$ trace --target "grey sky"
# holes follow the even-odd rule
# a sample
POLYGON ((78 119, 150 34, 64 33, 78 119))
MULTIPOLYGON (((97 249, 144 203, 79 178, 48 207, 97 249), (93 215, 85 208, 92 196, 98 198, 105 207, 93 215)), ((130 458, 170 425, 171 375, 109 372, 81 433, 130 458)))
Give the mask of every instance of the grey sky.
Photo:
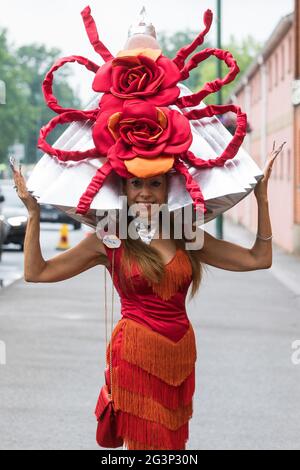
MULTIPOLYGON (((216 12, 216 0, 186 0, 182 1, 166 0, 111 0, 110 2, 101 0, 0 0, 1 13, 0 26, 8 28, 10 41, 16 45, 21 45, 32 42, 44 43, 48 46, 59 47, 65 55, 83 55, 100 64, 99 56, 95 54, 87 39, 82 23, 80 12, 87 4, 91 6, 93 15, 96 20, 101 37, 112 53, 116 53, 124 44, 129 26, 134 20, 143 5, 147 7, 148 13, 157 30, 165 30, 171 32, 188 28, 200 31, 203 27, 202 17, 205 10, 209 8, 216 12)), ((265 41, 274 29, 281 17, 291 12, 293 8, 293 0, 223 0, 223 38, 226 42, 230 34, 234 34, 238 40, 250 34, 261 41, 265 41)), ((74 66, 75 84, 79 81, 91 83, 92 75, 79 72, 78 67, 74 66)), ((81 83, 79 92, 85 98, 89 97, 89 93, 81 83)), ((214 27, 208 36, 213 42, 216 36, 214 27)))

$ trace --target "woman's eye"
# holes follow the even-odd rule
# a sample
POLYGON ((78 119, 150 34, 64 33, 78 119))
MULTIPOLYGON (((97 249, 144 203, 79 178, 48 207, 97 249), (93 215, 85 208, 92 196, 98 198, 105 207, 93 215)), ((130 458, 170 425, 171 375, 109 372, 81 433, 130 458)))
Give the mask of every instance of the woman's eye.
POLYGON ((156 181, 152 183, 152 185, 157 187, 161 185, 161 182, 157 181, 156 181))
POLYGON ((139 186, 141 184, 140 181, 136 180, 135 180, 131 183, 135 186, 139 186))

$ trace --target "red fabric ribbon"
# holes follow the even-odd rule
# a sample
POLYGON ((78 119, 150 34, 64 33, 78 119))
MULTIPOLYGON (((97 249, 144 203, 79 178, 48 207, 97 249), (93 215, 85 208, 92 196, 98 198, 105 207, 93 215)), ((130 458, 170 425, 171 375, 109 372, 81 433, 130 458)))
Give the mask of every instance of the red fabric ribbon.
POLYGON ((204 87, 198 92, 178 99, 176 103, 180 108, 196 106, 207 96, 220 90, 223 86, 232 82, 236 77, 240 71, 236 61, 230 52, 219 49, 211 48, 207 48, 197 54, 187 63, 182 71, 182 79, 184 80, 188 78, 191 70, 197 67, 199 63, 204 61, 209 57, 213 55, 220 60, 223 60, 230 69, 229 73, 222 79, 218 78, 212 82, 206 83, 204 87))
POLYGON ((102 187, 105 180, 112 171, 112 167, 109 161, 100 168, 98 170, 92 181, 85 192, 81 197, 76 210, 76 214, 86 214, 89 209, 92 202, 97 193, 99 192, 102 187))
POLYGON ((95 121, 96 117, 96 112, 94 111, 68 111, 54 118, 45 126, 41 129, 38 141, 38 148, 51 155, 57 157, 61 161, 79 161, 83 160, 87 158, 93 158, 100 157, 98 150, 94 148, 84 151, 67 151, 56 149, 46 142, 46 138, 51 131, 59 124, 61 125, 66 123, 86 121, 90 119, 95 121))
POLYGON ((199 46, 203 44, 205 36, 209 31, 211 27, 213 19, 213 15, 212 11, 208 9, 204 14, 204 20, 205 28, 196 38, 191 44, 180 49, 173 61, 178 67, 181 71, 185 64, 185 61, 190 54, 199 46))
POLYGON ((234 105, 211 105, 201 109, 194 110, 184 114, 189 120, 198 119, 205 117, 211 117, 218 114, 224 114, 230 111, 237 114, 237 126, 235 134, 223 153, 218 158, 214 159, 205 160, 195 157, 192 152, 187 152, 187 157, 191 164, 198 168, 205 169, 217 166, 224 166, 226 161, 233 158, 238 152, 247 132, 247 115, 241 111, 241 108, 234 105))
POLYGON ((114 58, 114 57, 106 47, 99 39, 98 30, 97 32, 97 27, 93 18, 91 15, 91 10, 88 5, 81 13, 84 22, 85 28, 89 38, 90 42, 95 50, 103 59, 106 62, 114 58))
POLYGON ((52 67, 47 74, 43 82, 42 89, 46 103, 50 109, 59 114, 66 112, 73 112, 77 110, 70 108, 63 108, 58 104, 58 100, 53 94, 53 86, 54 72, 56 71, 67 63, 72 63, 76 62, 85 66, 89 70, 95 73, 99 70, 99 66, 91 61, 81 56, 70 56, 59 59, 52 67))

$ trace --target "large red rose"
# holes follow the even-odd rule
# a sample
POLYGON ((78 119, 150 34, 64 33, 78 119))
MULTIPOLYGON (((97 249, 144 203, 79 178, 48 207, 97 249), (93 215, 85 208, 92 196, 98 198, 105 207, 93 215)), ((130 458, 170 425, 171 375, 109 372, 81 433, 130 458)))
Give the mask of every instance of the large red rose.
MULTIPOLYGON (((107 94, 112 94, 114 98, 114 104, 118 104, 122 106, 122 101, 126 99, 144 99, 153 104, 159 106, 166 106, 175 103, 180 93, 180 91, 177 85, 181 78, 179 70, 173 61, 162 55, 160 50, 151 50, 147 49, 144 51, 123 51, 122 55, 100 67, 93 82, 93 90, 97 92, 103 92, 104 95, 101 101, 101 106, 104 110, 106 106, 108 98, 107 94)), ((113 101, 110 98, 110 107, 113 101)))
POLYGON ((192 142, 192 135, 189 121, 178 111, 167 108, 159 108, 143 101, 134 101, 130 100, 125 102, 122 111, 109 116, 109 112, 101 112, 93 130, 93 137, 95 145, 99 152, 103 155, 108 155, 109 159, 116 159, 129 160, 138 156, 146 158, 152 158, 164 155, 177 155, 186 152, 189 148, 192 142))

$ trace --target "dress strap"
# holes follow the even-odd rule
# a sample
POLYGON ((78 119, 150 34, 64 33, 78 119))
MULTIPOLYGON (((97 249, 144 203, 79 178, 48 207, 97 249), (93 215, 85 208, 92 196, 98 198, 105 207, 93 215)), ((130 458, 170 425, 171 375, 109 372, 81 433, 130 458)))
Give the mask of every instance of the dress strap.
POLYGON ((109 247, 103 243, 103 244, 105 248, 106 254, 110 262, 110 266, 108 268, 111 272, 112 267, 113 259, 114 261, 115 270, 118 269, 120 262, 122 249, 123 247, 123 243, 121 239, 121 243, 119 247, 113 247, 115 248, 109 247))

